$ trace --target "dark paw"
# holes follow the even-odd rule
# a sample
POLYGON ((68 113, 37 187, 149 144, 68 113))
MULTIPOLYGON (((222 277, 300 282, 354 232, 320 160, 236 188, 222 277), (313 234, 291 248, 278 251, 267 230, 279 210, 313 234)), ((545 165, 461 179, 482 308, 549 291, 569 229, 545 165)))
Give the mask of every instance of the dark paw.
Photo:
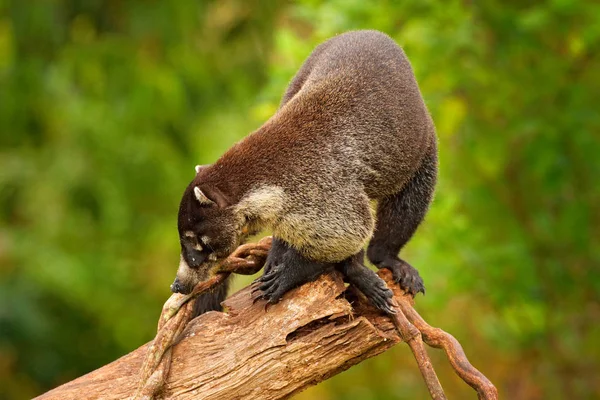
POLYGON ((360 252, 337 265, 337 269, 341 271, 349 283, 359 289, 375 307, 384 312, 390 314, 396 314, 394 309, 395 303, 393 299, 393 292, 389 289, 385 283, 375 272, 364 266, 363 261, 364 253, 360 252))
POLYGON ((381 266, 391 270, 394 278, 395 282, 399 283, 400 287, 414 297, 419 292, 425 294, 425 290, 424 283, 418 271, 408 263, 402 260, 395 260, 392 262, 381 266))
POLYGON ((289 250, 289 247, 286 243, 279 239, 273 237, 272 245, 264 264, 263 274, 266 275, 270 273, 275 265, 280 265, 285 255, 289 250))
POLYGON ((395 312, 393 308, 394 305, 393 300, 393 292, 388 288, 383 280, 379 279, 374 281, 368 285, 363 285, 360 289, 363 293, 372 303, 375 307, 384 312, 390 314, 394 314, 395 312))
POLYGON ((261 292, 254 300, 263 299, 267 300, 270 304, 275 304, 282 298, 285 293, 308 282, 313 281, 330 268, 333 268, 330 265, 312 261, 305 258, 295 249, 280 240, 275 240, 265 263, 265 267, 263 276, 256 280, 257 284, 252 293, 261 292))
POLYGON ((252 293, 261 292, 254 300, 255 302, 260 299, 267 300, 269 304, 274 304, 278 302, 286 292, 294 288, 294 284, 282 274, 282 267, 272 265, 268 272, 256 280, 257 285, 254 289, 252 293))

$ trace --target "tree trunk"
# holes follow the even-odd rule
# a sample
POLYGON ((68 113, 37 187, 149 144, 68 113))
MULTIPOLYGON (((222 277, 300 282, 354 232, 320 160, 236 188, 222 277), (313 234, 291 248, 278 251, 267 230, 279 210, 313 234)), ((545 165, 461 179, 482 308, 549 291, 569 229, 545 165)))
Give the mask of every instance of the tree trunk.
MULTIPOLYGON (((195 319, 188 325, 173 349, 170 371, 160 398, 195 399, 283 399, 299 392, 386 350, 401 340, 391 320, 368 305, 358 292, 346 289, 339 273, 335 272, 287 293, 280 303, 265 308, 265 301, 253 303, 249 286, 225 300, 226 313, 210 312, 195 319)), ((146 344, 129 354, 101 368, 42 395, 37 399, 121 399, 132 397, 136 392, 140 370, 149 346, 146 344)))

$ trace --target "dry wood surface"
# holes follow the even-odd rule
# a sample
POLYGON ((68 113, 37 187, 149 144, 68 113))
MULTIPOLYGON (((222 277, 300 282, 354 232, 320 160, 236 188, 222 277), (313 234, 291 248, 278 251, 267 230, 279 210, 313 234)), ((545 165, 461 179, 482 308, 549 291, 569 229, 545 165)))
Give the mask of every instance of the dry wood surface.
MULTIPOLYGON (((363 315, 354 315, 350 303, 342 296, 345 286, 339 274, 326 275, 287 294, 281 302, 265 309, 264 301, 253 303, 249 286, 226 300, 227 313, 210 312, 195 319, 187 326, 177 344, 173 347, 171 366, 164 390, 157 398, 198 399, 279 399, 287 397, 384 351, 401 340, 391 320, 373 309, 363 315)), ((137 388, 139 373, 150 343, 114 362, 42 395, 37 399, 123 399, 133 396, 137 388)))
POLYGON ((266 307, 264 301, 254 302, 250 285, 224 301, 226 312, 209 312, 188 323, 193 307, 194 296, 213 287, 232 273, 252 274, 261 269, 271 244, 269 237, 257 243, 240 246, 223 264, 219 273, 209 280, 197 285, 192 295, 174 295, 166 302, 159 320, 157 336, 153 341, 108 365, 41 395, 38 399, 271 399, 287 398, 344 370, 384 351, 403 340, 409 344, 432 398, 446 399, 423 343, 445 350, 453 367, 459 376, 476 390, 480 399, 497 399, 497 392, 492 383, 469 363, 459 342, 443 330, 429 326, 413 308, 413 299, 393 283, 389 270, 382 270, 378 273, 394 291, 396 314, 388 316, 373 308, 360 292, 344 284, 341 274, 333 272, 291 291, 277 304, 266 307))

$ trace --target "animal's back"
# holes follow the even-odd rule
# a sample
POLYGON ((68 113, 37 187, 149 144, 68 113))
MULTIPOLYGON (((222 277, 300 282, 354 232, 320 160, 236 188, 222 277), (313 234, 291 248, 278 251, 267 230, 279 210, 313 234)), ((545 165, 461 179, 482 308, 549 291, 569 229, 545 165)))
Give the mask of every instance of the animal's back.
POLYGON ((296 118, 319 127, 318 131, 309 127, 301 135, 317 134, 324 137, 313 139, 318 151, 325 146, 332 146, 331 154, 346 173, 359 178, 370 197, 377 198, 397 192, 416 170, 427 148, 435 145, 435 134, 434 125, 423 101, 410 64, 403 51, 393 40, 383 33, 375 31, 355 31, 340 35, 320 45, 307 60, 290 84, 283 98, 280 113, 284 119, 296 118), (312 117, 308 122, 307 115, 312 117))
POLYGON ((410 65, 402 49, 389 36, 376 31, 355 31, 340 35, 325 42, 315 49, 290 83, 277 113, 258 130, 233 147, 202 175, 202 180, 228 186, 230 192, 242 195, 255 186, 265 184, 283 187, 288 192, 302 192, 304 196, 320 198, 333 192, 341 193, 361 187, 370 198, 380 198, 398 192, 418 168, 427 148, 435 145, 434 127, 421 96, 410 65))

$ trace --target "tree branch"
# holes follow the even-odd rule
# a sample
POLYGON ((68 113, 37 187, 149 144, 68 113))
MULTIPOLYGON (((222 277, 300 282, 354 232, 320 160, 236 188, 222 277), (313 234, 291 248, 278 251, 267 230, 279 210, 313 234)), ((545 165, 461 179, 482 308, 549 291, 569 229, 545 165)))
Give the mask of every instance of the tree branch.
MULTIPOLYGON (((412 297, 404 294, 392 281, 391 273, 383 269, 379 274, 395 291, 396 313, 391 318, 374 309, 359 291, 345 286, 339 272, 325 275, 286 294, 280 303, 266 307, 263 301, 254 303, 250 287, 246 287, 226 300, 227 313, 209 312, 187 323, 193 307, 192 296, 173 295, 163 308, 155 340, 110 364, 42 395, 37 399, 122 399, 126 398, 229 399, 280 399, 289 397, 386 350, 404 338, 411 347, 433 399, 446 399, 424 347, 421 332, 427 344, 444 348, 459 376, 476 389, 480 399, 497 399, 496 389, 485 377, 470 365, 457 341, 445 332, 427 325, 412 307, 412 297)), ((201 293, 234 271, 253 273, 262 267, 271 241, 263 240, 257 244, 241 246, 223 265, 219 274, 194 288, 195 295, 201 293)))

